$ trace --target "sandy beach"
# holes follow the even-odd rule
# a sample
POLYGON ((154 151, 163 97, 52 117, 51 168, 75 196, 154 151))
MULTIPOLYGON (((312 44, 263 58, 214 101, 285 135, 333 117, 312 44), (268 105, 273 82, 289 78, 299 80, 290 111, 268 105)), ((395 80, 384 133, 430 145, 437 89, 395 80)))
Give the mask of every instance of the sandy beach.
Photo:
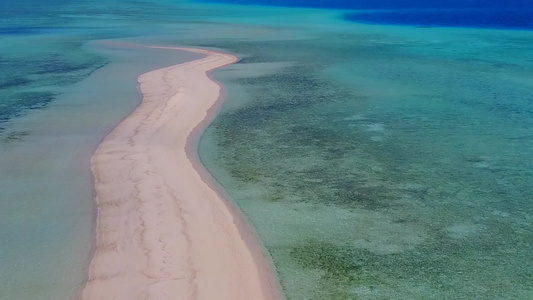
POLYGON ((236 62, 237 58, 232 55, 198 49, 174 48, 206 55, 202 59, 149 72, 138 77, 143 99, 141 105, 106 137, 95 152, 91 162, 96 194, 97 216, 95 253, 89 268, 89 278, 82 292, 82 299, 247 299, 281 299, 277 284, 270 272, 270 265, 236 210, 217 191, 215 184, 198 160, 195 148, 200 133, 214 116, 221 95, 221 86, 209 78, 208 71, 236 62))

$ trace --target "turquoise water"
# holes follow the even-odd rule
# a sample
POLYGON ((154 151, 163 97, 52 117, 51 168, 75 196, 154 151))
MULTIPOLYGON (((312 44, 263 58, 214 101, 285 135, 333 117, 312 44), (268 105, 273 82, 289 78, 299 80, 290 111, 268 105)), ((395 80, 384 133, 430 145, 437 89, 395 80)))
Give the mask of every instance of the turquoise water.
POLYGON ((345 21, 343 11, 154 1, 59 2, 45 8, 23 9, 0 21, 0 68, 0 102, 0 299, 74 299, 83 282, 92 238, 93 204, 88 160, 92 150, 109 130, 132 110, 139 100, 135 79, 141 72, 195 58, 178 53, 123 47, 127 43, 213 47, 240 55, 243 60, 214 74, 228 89, 221 113, 203 137, 199 152, 204 163, 247 217, 272 260, 287 299, 529 299, 533 297, 532 233, 533 125, 533 34, 529 31, 426 28, 358 24, 345 21))
POLYGON ((335 27, 330 20, 299 39, 263 42, 216 42, 217 46, 246 55, 235 70, 219 77, 228 88, 228 104, 209 131, 202 144, 204 160, 250 219, 276 264, 283 287, 288 299, 529 299, 533 296, 532 233, 532 191, 533 65, 530 57, 533 35, 529 32, 414 28, 358 25, 335 27), (279 67, 273 71, 249 77, 269 63, 279 67))

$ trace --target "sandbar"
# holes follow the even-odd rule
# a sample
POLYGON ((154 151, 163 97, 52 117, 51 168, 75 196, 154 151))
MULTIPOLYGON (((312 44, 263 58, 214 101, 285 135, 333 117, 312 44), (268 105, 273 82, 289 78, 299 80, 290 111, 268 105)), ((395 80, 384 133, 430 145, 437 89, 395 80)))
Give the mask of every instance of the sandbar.
POLYGON ((270 265, 239 213, 221 194, 199 161, 195 150, 199 135, 213 117, 221 99, 222 87, 209 77, 209 72, 237 61, 235 56, 214 51, 191 48, 172 48, 178 50, 199 53, 206 56, 197 60, 152 71, 139 76, 139 87, 143 97, 142 103, 104 139, 91 158, 91 168, 94 178, 96 210, 96 246, 89 267, 88 279, 80 297, 85 300, 140 299, 240 299, 253 300, 282 298, 270 265))

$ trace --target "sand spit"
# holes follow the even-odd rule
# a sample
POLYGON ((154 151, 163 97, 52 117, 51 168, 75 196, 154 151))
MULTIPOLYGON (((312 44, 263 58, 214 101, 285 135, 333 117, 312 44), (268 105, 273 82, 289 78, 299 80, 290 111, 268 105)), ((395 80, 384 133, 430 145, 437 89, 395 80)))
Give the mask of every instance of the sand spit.
POLYGON ((191 144, 212 117, 222 88, 207 75, 209 71, 236 62, 236 56, 200 49, 174 48, 206 55, 202 59, 149 72, 138 77, 143 97, 141 105, 109 134, 100 145, 91 160, 95 183, 97 209, 96 248, 89 269, 89 279, 82 293, 82 299, 101 300, 124 299, 204 299, 253 300, 281 298, 278 288, 269 271, 269 265, 243 223, 241 218, 213 187, 212 183, 199 163, 191 144))

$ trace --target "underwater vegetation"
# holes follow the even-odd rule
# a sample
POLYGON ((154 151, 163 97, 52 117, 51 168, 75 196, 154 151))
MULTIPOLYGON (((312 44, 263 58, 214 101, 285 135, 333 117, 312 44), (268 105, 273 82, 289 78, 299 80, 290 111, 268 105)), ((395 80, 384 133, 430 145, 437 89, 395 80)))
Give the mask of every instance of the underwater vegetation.
POLYGON ((5 123, 12 118, 20 116, 28 109, 40 109, 45 107, 59 95, 61 87, 68 86, 77 82, 88 76, 95 70, 104 66, 107 62, 102 58, 92 55, 76 55, 82 45, 80 41, 65 43, 59 49, 49 48, 38 49, 31 55, 14 58, 0 57, 0 69, 5 71, 0 77, 0 130, 4 129, 1 123, 5 123), (62 50, 65 53, 59 54, 62 50))
POLYGON ((216 146, 210 161, 226 172, 215 176, 250 219, 276 264, 281 283, 289 299, 494 299, 524 299, 533 292, 527 281, 531 277, 530 244, 531 205, 524 200, 533 192, 526 182, 533 175, 526 167, 517 167, 517 160, 528 165, 532 163, 516 153, 517 146, 526 151, 528 143, 524 125, 531 123, 530 91, 524 86, 495 81, 493 76, 503 68, 518 77, 532 72, 489 56, 482 61, 465 60, 465 53, 449 54, 435 46, 420 55, 421 44, 406 45, 398 41, 384 43, 385 37, 373 35, 338 35, 318 44, 313 40, 254 42, 224 42, 205 44, 248 54, 237 64, 244 68, 259 63, 289 62, 293 64, 270 74, 225 78, 221 72, 219 78, 228 88, 228 98, 247 98, 241 105, 223 110, 206 134, 216 146), (483 127, 497 137, 489 139, 478 133, 483 127), (500 146, 500 154, 488 149, 490 143, 500 146), (237 86, 245 95, 232 94, 232 86, 237 86), (500 128, 486 128, 488 123, 500 128), (312 57, 324 57, 316 62, 312 57))

